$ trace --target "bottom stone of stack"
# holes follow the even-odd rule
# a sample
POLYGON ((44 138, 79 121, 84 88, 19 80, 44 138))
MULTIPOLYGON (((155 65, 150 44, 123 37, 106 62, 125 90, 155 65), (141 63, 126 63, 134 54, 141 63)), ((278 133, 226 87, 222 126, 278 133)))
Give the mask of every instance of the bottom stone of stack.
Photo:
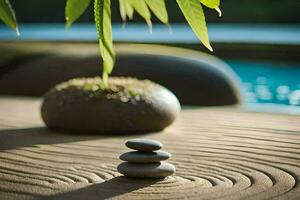
POLYGON ((173 165, 166 162, 145 163, 138 163, 122 162, 117 168, 118 172, 124 175, 124 176, 138 178, 164 178, 171 175, 176 171, 174 166, 173 165))

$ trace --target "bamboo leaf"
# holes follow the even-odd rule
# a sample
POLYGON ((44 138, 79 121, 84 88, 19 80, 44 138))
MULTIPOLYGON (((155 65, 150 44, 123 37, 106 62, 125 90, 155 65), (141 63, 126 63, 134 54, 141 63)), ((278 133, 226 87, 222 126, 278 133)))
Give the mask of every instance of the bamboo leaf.
POLYGON ((209 8, 215 9, 219 14, 220 17, 222 14, 222 13, 219 7, 220 5, 220 0, 199 0, 202 4, 209 8))
POLYGON ((65 6, 65 11, 66 27, 69 28, 72 24, 74 22, 82 15, 89 5, 91 0, 67 0, 66 7, 65 6))
POLYGON ((165 0, 145 0, 145 1, 151 10, 159 20, 163 23, 168 24, 168 15, 166 7, 165 0))
POLYGON ((177 2, 182 12, 192 29, 195 33, 201 42, 211 51, 213 51, 209 41, 207 29, 205 20, 205 16, 201 5, 199 1, 200 0, 177 0, 177 2))
POLYGON ((110 74, 113 68, 115 60, 115 54, 113 48, 112 35, 111 14, 111 0, 95 0, 94 3, 94 12, 95 22, 99 40, 99 45, 100 51, 103 61, 103 76, 104 86, 107 86, 107 78, 108 74, 110 74))
POLYGON ((0 0, 0 19, 8 26, 14 30, 15 30, 18 35, 19 35, 18 27, 16 17, 13 9, 9 1, 10 0, 0 0))
POLYGON ((126 21, 127 17, 131 20, 133 19, 134 10, 133 8, 128 1, 129 0, 119 0, 120 11, 121 17, 123 21, 126 21))
POLYGON ((153 26, 152 25, 151 18, 151 14, 149 9, 145 1, 146 0, 127 0, 129 3, 139 14, 140 15, 144 18, 149 27, 153 26))
POLYGON ((120 14, 123 21, 126 21, 127 17, 127 15, 124 1, 123 0, 119 0, 119 4, 120 14))
POLYGON ((220 18, 222 16, 222 12, 219 7, 215 8, 215 9, 218 13, 220 18))
POLYGON ((123 0, 125 5, 125 9, 127 14, 127 16, 131 21, 133 19, 134 9, 130 4, 128 1, 129 0, 123 0))
POLYGON ((220 0, 199 0, 202 4, 209 8, 215 9, 219 7, 220 5, 220 0))

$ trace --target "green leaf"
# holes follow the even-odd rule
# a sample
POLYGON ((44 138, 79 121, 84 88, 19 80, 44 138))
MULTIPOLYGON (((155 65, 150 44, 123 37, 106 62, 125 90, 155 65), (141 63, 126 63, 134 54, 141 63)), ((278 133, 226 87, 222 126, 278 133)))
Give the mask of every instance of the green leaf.
POLYGON ((119 0, 119 4, 120 14, 123 21, 126 21, 127 17, 127 15, 124 1, 123 0, 119 0))
POLYGON ((168 15, 166 7, 165 0, 145 0, 147 4, 151 10, 159 20, 163 23, 168 24, 168 15))
POLYGON ((220 0, 199 0, 202 4, 209 8, 215 9, 219 7, 220 5, 220 0))
POLYGON ((8 26, 14 30, 15 30, 18 35, 19 35, 18 27, 16 17, 13 9, 9 1, 10 0, 0 0, 0 19, 8 26))
POLYGON ((127 16, 131 21, 133 19, 134 9, 130 4, 128 1, 129 0, 123 0, 125 5, 125 9, 127 14, 127 16))
POLYGON ((126 21, 127 17, 131 20, 133 19, 134 10, 133 8, 128 1, 129 0, 119 0, 120 11, 121 17, 123 21, 126 21))
POLYGON ((219 7, 220 5, 220 0, 199 0, 202 4, 209 8, 215 9, 219 14, 220 17, 222 14, 222 13, 219 7))
POLYGON ((194 32, 202 43, 211 51, 213 51, 209 41, 207 29, 205 20, 205 16, 201 5, 199 1, 200 0, 177 0, 177 2, 183 14, 194 32))
POLYGON ((139 14, 140 15, 144 18, 149 27, 153 26, 152 25, 151 18, 151 14, 149 9, 145 1, 146 0, 128 0, 128 1, 130 4, 139 14))
POLYGON ((111 0, 95 0, 94 3, 94 12, 95 22, 99 40, 99 45, 100 51, 103 61, 103 76, 104 86, 107 86, 107 78, 108 74, 110 74, 113 68, 115 61, 115 54, 113 48, 112 34, 111 13, 111 0))
POLYGON ((74 22, 82 15, 89 5, 91 0, 67 0, 66 6, 65 9, 65 13, 66 25, 68 29, 72 24, 74 22))

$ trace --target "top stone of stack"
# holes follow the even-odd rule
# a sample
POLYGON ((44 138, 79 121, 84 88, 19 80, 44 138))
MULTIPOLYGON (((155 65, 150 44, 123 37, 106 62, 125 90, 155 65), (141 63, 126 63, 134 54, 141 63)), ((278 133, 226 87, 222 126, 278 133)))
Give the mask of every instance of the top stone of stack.
POLYGON ((151 152, 156 151, 162 148, 163 144, 159 142, 154 140, 146 139, 133 139, 126 142, 126 146, 131 149, 137 150, 138 151, 151 152))

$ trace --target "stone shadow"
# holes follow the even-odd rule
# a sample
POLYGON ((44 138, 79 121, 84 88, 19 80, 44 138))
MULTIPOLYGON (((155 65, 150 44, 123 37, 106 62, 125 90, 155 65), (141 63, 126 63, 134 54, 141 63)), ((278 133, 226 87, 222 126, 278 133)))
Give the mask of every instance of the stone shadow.
POLYGON ((80 189, 64 193, 48 197, 48 198, 45 199, 55 199, 72 200, 87 199, 92 200, 107 199, 111 198, 128 193, 144 188, 148 187, 164 179, 141 179, 129 178, 122 176, 120 177, 116 177, 106 181, 98 184, 94 184, 80 189))
POLYGON ((35 145, 50 144, 68 143, 73 142, 104 139, 110 137, 123 137, 136 135, 138 137, 142 135, 148 135, 154 132, 144 133, 133 132, 131 133, 110 132, 80 133, 72 132, 72 133, 60 131, 50 130, 45 127, 31 127, 33 128, 15 129, 8 129, 0 130, 0 151, 3 150, 13 149, 17 148, 35 146, 35 145))

